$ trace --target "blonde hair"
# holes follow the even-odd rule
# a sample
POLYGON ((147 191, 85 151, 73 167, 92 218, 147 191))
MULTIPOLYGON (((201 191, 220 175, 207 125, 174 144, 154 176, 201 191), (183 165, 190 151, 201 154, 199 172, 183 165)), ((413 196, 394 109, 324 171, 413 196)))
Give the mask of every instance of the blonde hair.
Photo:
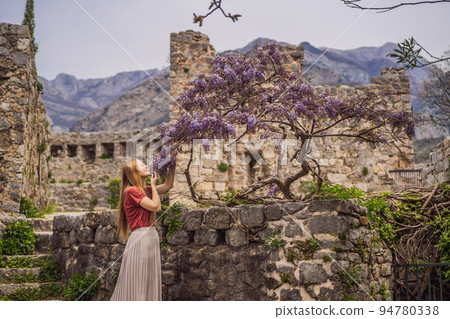
POLYGON ((122 179, 121 183, 120 196, 118 206, 119 216, 118 221, 117 234, 122 233, 122 237, 127 240, 129 235, 128 231, 129 227, 126 217, 124 209, 124 205, 125 193, 129 187, 135 187, 142 191, 147 197, 148 195, 143 185, 142 180, 138 166, 138 162, 136 159, 132 159, 123 166, 122 171, 122 179))

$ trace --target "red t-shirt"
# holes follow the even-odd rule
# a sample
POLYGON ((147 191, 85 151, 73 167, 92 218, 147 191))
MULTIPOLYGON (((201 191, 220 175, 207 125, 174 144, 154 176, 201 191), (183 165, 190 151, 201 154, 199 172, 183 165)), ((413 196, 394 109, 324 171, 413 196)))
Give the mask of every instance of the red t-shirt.
MULTIPOLYGON (((141 227, 147 227, 154 223, 156 213, 151 212, 145 209, 138 204, 146 195, 136 187, 130 187, 125 191, 124 208, 125 214, 131 231, 141 227)), ((151 200, 152 196, 152 190, 151 186, 143 186, 149 195, 148 196, 151 200)))

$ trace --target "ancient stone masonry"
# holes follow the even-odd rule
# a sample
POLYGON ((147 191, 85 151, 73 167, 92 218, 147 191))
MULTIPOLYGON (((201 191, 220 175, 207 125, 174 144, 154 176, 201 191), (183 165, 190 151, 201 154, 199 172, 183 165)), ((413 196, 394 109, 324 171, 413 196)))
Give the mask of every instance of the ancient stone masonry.
MULTIPOLYGON (((380 300, 392 288, 391 271, 392 256, 390 250, 384 247, 377 233, 367 229, 366 209, 358 205, 352 200, 331 200, 306 203, 291 202, 280 205, 244 205, 231 208, 183 209, 178 219, 184 225, 172 236, 168 236, 168 248, 161 248, 163 291, 163 300, 343 300, 351 297, 361 300, 380 300), (317 243, 311 241, 313 235, 317 243)), ((59 215, 54 217, 52 251, 64 272, 65 279, 69 278, 76 272, 89 272, 94 269, 100 276, 100 290, 95 300, 108 300, 113 291, 115 275, 119 274, 121 257, 126 245, 121 236, 116 235, 117 211, 113 210, 97 212, 59 215)), ((175 215, 169 215, 160 220, 157 228, 162 240, 169 222, 175 215)))
POLYGON ((25 196, 33 200, 38 208, 47 205, 49 193, 48 172, 48 163, 50 136, 50 129, 42 99, 38 87, 34 55, 28 27, 4 23, 0 23, 0 211, 13 212, 19 212, 21 196, 25 196))
POLYGON ((429 156, 431 161, 422 170, 422 181, 424 186, 428 186, 437 183, 441 183, 445 181, 450 179, 450 137, 446 137, 442 142, 435 146, 429 156))
POLYGON ((121 169, 126 160, 126 144, 128 139, 135 135, 136 131, 124 131, 120 132, 96 132, 88 133, 82 132, 52 133, 52 138, 50 168, 52 173, 51 184, 51 194, 50 201, 55 204, 57 211, 79 211, 89 209, 96 209, 108 207, 107 199, 110 195, 108 181, 115 178, 121 178, 121 169))
MULTIPOLYGON (((355 186, 365 191, 385 191, 391 188, 393 182, 388 173, 392 169, 409 169, 413 162, 413 151, 412 140, 408 139, 402 142, 396 141, 386 145, 380 145, 372 148, 367 143, 348 138, 326 137, 326 139, 318 138, 311 141, 310 153, 306 156, 317 160, 327 181, 348 187, 355 186)), ((255 135, 248 141, 242 140, 231 147, 227 146, 230 141, 217 142, 211 146, 213 155, 201 154, 199 165, 191 167, 191 179, 196 182, 196 190, 209 196, 216 197, 215 193, 223 194, 233 189, 240 189, 253 183, 258 180, 272 176, 276 173, 280 176, 286 173, 298 170, 300 165, 295 161, 281 167, 282 159, 273 146, 266 141, 259 149, 262 162, 251 155, 250 149, 256 147, 257 139, 255 135), (228 163, 228 170, 222 173, 217 166, 222 162, 228 163)), ((209 63, 214 56, 214 50, 209 43, 208 37, 198 32, 187 31, 171 34, 171 95, 176 98, 199 72, 207 72, 209 63)), ((313 88, 318 92, 337 96, 343 99, 364 96, 368 91, 377 92, 389 89, 387 107, 406 112, 412 112, 409 77, 403 69, 391 68, 382 69, 380 76, 372 77, 370 84, 353 87, 345 86, 336 87, 320 86, 313 88)), ((279 47, 289 57, 289 68, 301 71, 304 63, 303 47, 289 45, 279 47)), ((187 194, 188 187, 184 174, 177 174, 174 191, 187 194)), ((352 124, 347 121, 335 126, 330 133, 336 133, 348 128, 352 124)), ((186 167, 189 157, 188 152, 180 153, 178 161, 181 167, 186 167)), ((170 113, 171 121, 177 118, 182 110, 174 103, 170 113)), ((287 158, 291 158, 296 150, 295 145, 287 146, 287 158)), ((312 180, 310 175, 293 184, 297 188, 305 181, 312 180)), ((186 196, 177 200, 187 203, 191 203, 186 196)), ((237 128, 238 136, 241 131, 237 128)))
POLYGON ((50 164, 55 181, 60 182, 61 180, 70 181, 76 181, 80 179, 84 181, 98 182, 99 178, 107 180, 111 178, 120 177, 122 166, 126 158, 126 141, 136 133, 135 131, 123 131, 121 132, 95 132, 89 133, 81 132, 73 133, 69 132, 65 133, 52 133, 51 158, 50 164))

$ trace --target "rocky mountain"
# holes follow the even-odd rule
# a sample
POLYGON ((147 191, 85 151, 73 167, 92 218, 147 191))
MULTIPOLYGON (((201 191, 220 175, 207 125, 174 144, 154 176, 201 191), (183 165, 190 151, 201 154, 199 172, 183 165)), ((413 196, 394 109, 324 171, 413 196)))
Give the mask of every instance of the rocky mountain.
POLYGON ((166 92, 170 92, 169 73, 165 72, 157 75, 153 79, 149 79, 130 90, 114 101, 106 106, 86 115, 77 121, 71 131, 93 131, 116 130, 128 130, 139 129, 160 124, 169 121, 169 104, 171 99, 166 92))
MULTIPOLYGON (((136 129, 158 124, 168 119, 168 113, 170 97, 153 83, 143 71, 119 73, 115 76, 104 79, 78 80, 68 75, 60 75, 53 81, 43 82, 45 89, 44 100, 48 113, 54 122, 52 129, 60 127, 65 129, 70 128, 77 131, 136 129)), ((310 79, 313 85, 335 85, 339 84, 354 85, 370 83, 371 76, 377 76, 382 68, 390 66, 396 66, 395 59, 386 57, 398 45, 389 42, 380 47, 362 47, 354 49, 344 50, 315 47, 308 42, 302 42, 305 52, 305 64, 303 70, 310 79)), ((427 77, 427 70, 420 68, 410 71, 412 102, 414 112, 423 110, 417 98, 417 94, 420 82, 427 77)), ((428 125, 423 128, 417 127, 416 133, 419 138, 435 138, 449 133, 444 130, 428 125)), ((286 44, 265 38, 258 38, 245 46, 234 50, 217 53, 219 55, 234 51, 243 53, 249 51, 257 42, 260 46, 269 43, 286 44)), ((157 74, 157 80, 169 92, 168 69, 161 70, 150 70, 152 76, 157 74)))
POLYGON ((140 71, 122 72, 110 77, 93 79, 78 79, 72 75, 60 73, 54 80, 48 80, 42 77, 38 77, 44 88, 43 98, 47 113, 52 123, 52 131, 68 131, 79 118, 96 110, 110 103, 131 89, 145 81, 149 78, 146 72, 153 76, 161 72, 165 72, 168 70, 160 70, 154 69, 146 71, 140 71))

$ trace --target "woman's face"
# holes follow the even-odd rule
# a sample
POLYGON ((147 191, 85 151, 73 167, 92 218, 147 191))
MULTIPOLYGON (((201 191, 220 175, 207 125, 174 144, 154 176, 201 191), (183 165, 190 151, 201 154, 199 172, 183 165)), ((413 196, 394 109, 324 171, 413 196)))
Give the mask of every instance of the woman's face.
POLYGON ((139 176, 146 177, 150 175, 147 170, 148 169, 147 165, 145 165, 142 161, 138 160, 137 163, 137 168, 140 174, 141 175, 139 176))

